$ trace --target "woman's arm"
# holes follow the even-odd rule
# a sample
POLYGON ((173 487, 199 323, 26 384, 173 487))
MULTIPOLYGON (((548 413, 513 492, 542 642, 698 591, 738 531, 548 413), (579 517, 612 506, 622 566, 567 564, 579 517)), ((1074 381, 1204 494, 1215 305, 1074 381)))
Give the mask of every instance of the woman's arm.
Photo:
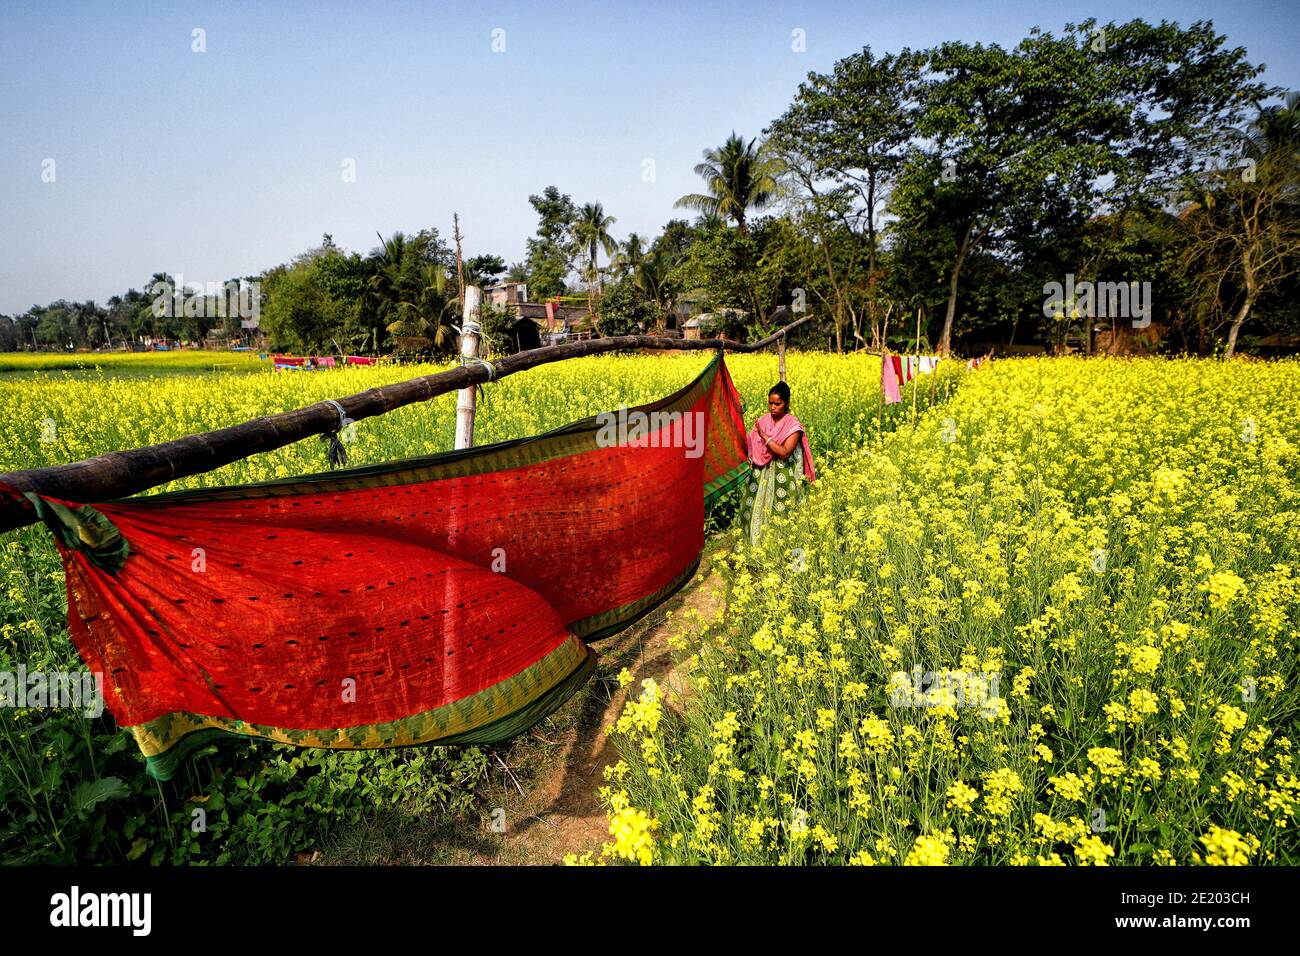
POLYGON ((769 438, 766 442, 766 446, 773 456, 781 460, 786 460, 792 455, 795 448, 800 443, 802 431, 795 431, 783 441, 779 442, 769 438))

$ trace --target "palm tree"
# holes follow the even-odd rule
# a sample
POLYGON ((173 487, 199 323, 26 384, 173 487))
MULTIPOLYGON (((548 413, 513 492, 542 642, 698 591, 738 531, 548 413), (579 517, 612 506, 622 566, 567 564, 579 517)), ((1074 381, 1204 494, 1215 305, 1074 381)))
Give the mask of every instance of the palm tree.
POLYGON ((603 247, 607 255, 613 255, 618 245, 609 232, 609 227, 616 221, 615 217, 605 215, 602 203, 588 203, 582 207, 572 227, 572 232, 580 247, 584 249, 588 262, 588 304, 593 327, 599 334, 600 328, 596 312, 595 298, 603 293, 598 266, 598 250, 603 247))
POLYGON ((707 194, 689 194, 680 198, 674 206, 695 209, 706 216, 714 215, 733 220, 741 233, 747 233, 746 214, 749 209, 762 209, 775 199, 777 191, 777 163, 755 137, 747 142, 733 131, 721 148, 711 148, 704 151, 704 161, 695 166, 695 172, 704 179, 707 194))
POLYGON ((457 332, 454 322, 459 313, 457 297, 448 294, 449 277, 447 269, 440 263, 430 263, 421 269, 415 324, 419 336, 431 339, 435 348, 440 349, 448 348, 453 344, 457 332))
POLYGON ((1293 163, 1300 158, 1300 91, 1291 91, 1286 94, 1282 105, 1274 105, 1261 109, 1257 116, 1244 133, 1238 134, 1245 157, 1258 161, 1268 156, 1286 152, 1293 163))
POLYGON ((425 261, 424 254, 429 242, 418 237, 411 239, 399 231, 386 241, 380 236, 381 245, 370 254, 374 269, 366 286, 374 312, 387 331, 395 335, 420 340, 437 349, 448 347, 454 339, 455 329, 452 322, 456 313, 456 298, 448 294, 448 279, 446 267, 442 263, 425 261))
POLYGON ((675 303, 675 296, 670 288, 669 276, 674 262, 672 254, 661 247, 656 247, 639 261, 634 276, 634 281, 643 294, 655 304, 656 324, 659 330, 666 328, 668 316, 675 303))
POLYGON ((645 244, 643 238, 633 231, 621 246, 611 264, 617 275, 621 278, 629 274, 634 275, 645 254, 645 244))
POLYGON ((380 245, 369 254, 374 270, 369 277, 366 290, 371 302, 375 316, 386 326, 398 319, 402 304, 412 305, 404 296, 403 270, 407 257, 407 240, 403 232, 397 231, 387 241, 379 234, 380 245))
POLYGON ((590 270, 599 291, 600 287, 599 273, 597 259, 599 249, 603 248, 611 257, 618 248, 618 244, 609 232, 609 227, 616 222, 615 217, 605 215, 602 203, 588 203, 583 206, 573 227, 573 233, 586 252, 590 270))

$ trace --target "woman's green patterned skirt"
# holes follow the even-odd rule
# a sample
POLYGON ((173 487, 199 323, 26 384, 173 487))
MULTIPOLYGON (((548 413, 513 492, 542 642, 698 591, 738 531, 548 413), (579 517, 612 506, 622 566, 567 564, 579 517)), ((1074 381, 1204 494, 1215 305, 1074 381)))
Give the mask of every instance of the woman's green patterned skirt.
POLYGON ((774 516, 788 514, 806 496, 802 448, 797 444, 794 451, 786 460, 775 458, 765 467, 752 467, 739 512, 739 520, 743 533, 751 545, 758 545, 765 528, 774 516))

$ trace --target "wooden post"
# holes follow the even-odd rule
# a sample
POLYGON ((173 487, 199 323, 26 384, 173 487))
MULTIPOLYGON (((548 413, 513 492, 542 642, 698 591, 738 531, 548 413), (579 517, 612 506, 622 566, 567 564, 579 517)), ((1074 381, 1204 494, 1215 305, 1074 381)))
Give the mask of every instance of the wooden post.
MULTIPOLYGON (((462 365, 471 363, 466 361, 477 358, 481 332, 479 321, 480 305, 480 288, 468 285, 464 290, 465 294, 461 336, 461 353, 462 365)), ((472 447, 476 404, 476 385, 460 389, 458 396, 456 418, 455 449, 465 449, 472 447)))
POLYGON ((786 339, 783 331, 778 340, 779 372, 779 379, 782 383, 786 381, 786 339))
MULTIPOLYGON (((921 320, 921 311, 918 307, 917 316, 917 326, 916 347, 918 363, 919 363, 920 348, 921 320)), ((913 387, 912 416, 912 427, 915 428, 916 422, 916 408, 917 392, 919 389, 919 380, 917 385, 913 387)))
POLYGON ((454 224, 453 237, 455 242, 456 254, 457 282, 457 297, 463 308, 465 303, 465 291, 461 245, 462 236, 459 229, 458 213, 453 213, 453 220, 454 224))

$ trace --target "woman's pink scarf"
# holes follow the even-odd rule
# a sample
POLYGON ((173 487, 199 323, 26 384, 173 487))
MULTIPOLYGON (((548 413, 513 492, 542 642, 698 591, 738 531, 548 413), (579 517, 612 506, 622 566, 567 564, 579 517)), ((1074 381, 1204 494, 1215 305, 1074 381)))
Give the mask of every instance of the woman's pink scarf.
POLYGON ((816 476, 806 430, 793 414, 787 413, 778 421, 774 421, 770 412, 759 418, 747 439, 749 459, 755 467, 763 467, 769 464, 774 457, 767 447, 759 432, 760 428, 779 443, 783 443, 792 433, 800 432, 803 460, 804 474, 809 481, 815 481, 816 476))

